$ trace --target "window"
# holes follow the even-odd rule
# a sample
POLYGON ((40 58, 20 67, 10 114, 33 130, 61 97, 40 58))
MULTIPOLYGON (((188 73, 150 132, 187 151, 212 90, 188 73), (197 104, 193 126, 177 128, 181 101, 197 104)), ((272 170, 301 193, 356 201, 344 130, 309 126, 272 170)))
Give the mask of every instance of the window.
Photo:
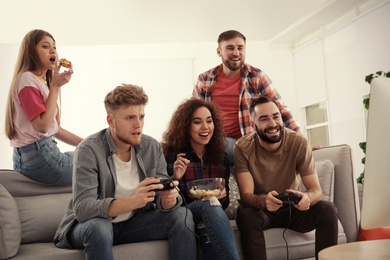
POLYGON ((329 132, 328 111, 327 104, 325 101, 319 103, 313 104, 304 108, 305 112, 307 137, 309 141, 312 146, 330 146, 329 136, 329 132))

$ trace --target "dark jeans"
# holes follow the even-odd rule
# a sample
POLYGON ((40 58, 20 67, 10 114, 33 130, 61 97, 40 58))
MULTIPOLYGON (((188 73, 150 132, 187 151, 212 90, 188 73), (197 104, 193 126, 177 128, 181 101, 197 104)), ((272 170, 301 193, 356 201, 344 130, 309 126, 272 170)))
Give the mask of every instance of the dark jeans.
POLYGON ((323 249, 337 244, 338 238, 338 219, 336 209, 333 203, 326 201, 321 201, 306 211, 300 211, 291 205, 291 218, 289 222, 289 206, 285 206, 274 212, 270 212, 266 210, 258 210, 254 208, 239 206, 237 214, 237 225, 240 231, 241 244, 245 260, 254 259, 258 260, 263 259, 267 259, 266 253, 265 240, 263 231, 268 229, 277 227, 282 228, 288 228, 295 231, 304 233, 316 229, 315 236, 315 255, 317 260, 318 252, 323 249))

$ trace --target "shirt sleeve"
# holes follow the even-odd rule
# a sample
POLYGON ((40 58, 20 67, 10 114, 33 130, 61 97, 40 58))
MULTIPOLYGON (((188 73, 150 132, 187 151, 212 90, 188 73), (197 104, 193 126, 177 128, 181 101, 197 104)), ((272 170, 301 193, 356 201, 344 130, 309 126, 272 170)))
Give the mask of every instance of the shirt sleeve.
POLYGON ((317 173, 316 167, 315 166, 315 162, 314 158, 312 154, 312 149, 309 142, 308 142, 306 138, 302 136, 300 148, 298 152, 299 156, 297 160, 298 162, 298 172, 299 172, 301 176, 306 176, 317 173))
POLYGON ((204 100, 205 98, 204 94, 202 90, 203 82, 203 74, 199 75, 193 90, 192 95, 192 96, 197 98, 202 99, 204 100))
POLYGON ((46 110, 42 95, 38 89, 34 87, 30 86, 27 86, 23 88, 18 93, 21 106, 30 121, 31 121, 46 110))

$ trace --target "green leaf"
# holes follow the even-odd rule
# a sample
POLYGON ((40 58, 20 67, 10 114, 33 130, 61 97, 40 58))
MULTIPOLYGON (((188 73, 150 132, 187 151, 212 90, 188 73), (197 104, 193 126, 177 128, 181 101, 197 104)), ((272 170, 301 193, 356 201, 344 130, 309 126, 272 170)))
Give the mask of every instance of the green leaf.
POLYGON ((389 79, 390 75, 390 72, 378 71, 374 74, 370 74, 365 77, 365 82, 368 82, 366 83, 371 84, 372 79, 375 78, 380 77, 378 76, 388 77, 389 79))
POLYGON ((370 84, 373 78, 374 74, 369 74, 371 75, 367 75, 365 78, 365 83, 366 81, 369 85, 370 84))
POLYGON ((366 148, 366 142, 361 142, 360 141, 359 146, 363 151, 365 154, 366 148))
POLYGON ((370 102, 369 96, 367 99, 366 97, 363 101, 363 102, 365 109, 367 109, 368 111, 369 107, 369 100, 370 102))
POLYGON ((357 179, 357 183, 363 184, 364 182, 364 173, 365 172, 361 173, 359 177, 357 179))

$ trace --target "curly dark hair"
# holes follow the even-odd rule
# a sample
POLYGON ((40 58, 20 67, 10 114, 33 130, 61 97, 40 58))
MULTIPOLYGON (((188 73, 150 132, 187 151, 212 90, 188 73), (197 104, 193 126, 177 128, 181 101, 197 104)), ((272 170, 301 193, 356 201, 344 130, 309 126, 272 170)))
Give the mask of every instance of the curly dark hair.
POLYGON ((163 137, 162 146, 165 156, 171 153, 175 153, 185 151, 190 145, 190 138, 189 133, 193 114, 199 107, 205 107, 210 111, 214 125, 214 133, 206 147, 206 156, 210 158, 210 162, 216 162, 220 163, 226 151, 226 144, 224 140, 225 135, 221 121, 218 108, 214 103, 195 98, 192 98, 185 101, 178 106, 171 119, 167 130, 164 132, 163 137))

